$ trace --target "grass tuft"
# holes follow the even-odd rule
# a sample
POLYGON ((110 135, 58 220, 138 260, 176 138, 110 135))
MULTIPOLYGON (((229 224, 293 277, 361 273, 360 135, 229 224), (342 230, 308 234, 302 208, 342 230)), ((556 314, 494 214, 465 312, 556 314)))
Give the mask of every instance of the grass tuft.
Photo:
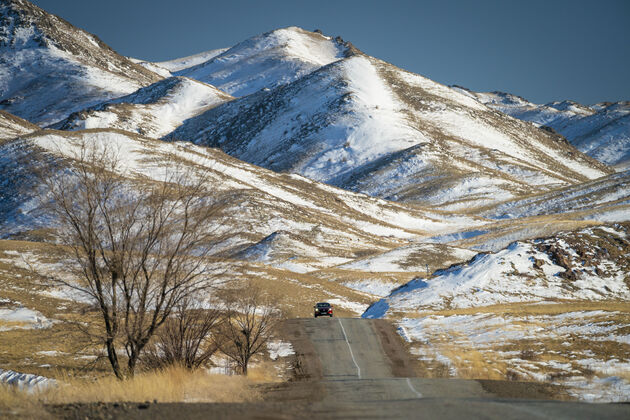
POLYGON ((252 369, 253 377, 216 375, 202 370, 192 371, 177 366, 162 370, 141 373, 130 379, 119 381, 113 375, 94 379, 79 379, 62 373, 58 375, 58 386, 40 391, 28 392, 9 386, 0 386, 0 419, 48 419, 52 416, 45 410, 45 404, 135 402, 133 403, 154 402, 245 402, 258 400, 262 397, 253 384, 270 378, 271 371, 266 367, 252 369))
POLYGON ((60 404, 79 402, 143 402, 156 400, 160 402, 239 402, 257 400, 259 396, 252 386, 253 380, 240 376, 230 376, 210 374, 202 370, 191 371, 180 367, 171 367, 166 369, 137 374, 132 378, 121 381, 112 376, 103 377, 95 380, 78 379, 69 377, 61 378, 59 387, 47 391, 41 394, 41 398, 45 403, 60 404))

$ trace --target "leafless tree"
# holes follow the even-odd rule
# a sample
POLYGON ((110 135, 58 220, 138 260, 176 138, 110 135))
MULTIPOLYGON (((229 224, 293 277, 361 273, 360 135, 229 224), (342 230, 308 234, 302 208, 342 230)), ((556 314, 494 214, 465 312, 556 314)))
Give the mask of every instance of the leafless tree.
POLYGON ((251 358, 265 349, 267 343, 271 338, 275 328, 281 319, 281 313, 276 307, 276 301, 264 293, 260 288, 249 282, 243 289, 233 290, 226 299, 225 321, 216 335, 218 348, 229 358, 235 362, 242 374, 246 375, 251 358))
POLYGON ((208 310, 194 303, 192 299, 188 298, 182 300, 175 308, 172 315, 164 324, 157 333, 154 341, 148 348, 145 357, 146 363, 153 368, 161 368, 173 365, 180 365, 192 370, 206 364, 216 351, 218 347, 212 337, 213 333, 222 320, 222 312, 218 310, 208 310))
POLYGON ((87 294, 98 308, 103 324, 102 340, 114 374, 120 379, 133 374, 142 351, 161 325, 167 320, 176 306, 194 294, 210 285, 214 278, 208 257, 212 235, 210 227, 219 209, 207 187, 207 176, 200 168, 186 170, 173 164, 164 166, 164 176, 159 182, 130 175, 119 152, 110 147, 84 143, 71 159, 47 159, 47 170, 40 173, 39 179, 45 186, 47 208, 53 216, 60 239, 77 269, 78 282, 58 279, 56 281, 87 294), (119 356, 123 348, 127 358, 126 368, 122 368, 119 356))

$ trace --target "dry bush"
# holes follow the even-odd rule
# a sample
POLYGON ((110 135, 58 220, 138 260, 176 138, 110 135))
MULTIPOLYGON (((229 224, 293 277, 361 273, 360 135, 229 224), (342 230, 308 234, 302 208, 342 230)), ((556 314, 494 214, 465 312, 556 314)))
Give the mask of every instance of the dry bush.
POLYGON ((271 338, 277 325, 282 320, 282 315, 276 307, 277 302, 250 281, 244 288, 230 291, 225 301, 226 307, 225 320, 215 335, 215 340, 221 352, 236 363, 241 373, 247 376, 249 363, 253 357, 266 349, 266 344, 271 338))
POLYGON ((505 379, 509 381, 517 381, 521 380, 521 376, 519 373, 512 369, 507 369, 505 375, 505 379))
POLYGON ((250 379, 240 376, 230 376, 210 374, 202 369, 191 371, 182 367, 170 367, 170 368, 137 374, 133 377, 121 381, 112 376, 103 377, 96 380, 90 380, 71 378, 65 378, 60 386, 42 393, 40 397, 45 403, 60 404, 79 402, 141 402, 157 400, 159 402, 241 402, 257 400, 261 396, 252 388, 250 379))
POLYGON ((146 365, 154 369, 161 369, 170 366, 182 366, 192 370, 207 364, 218 348, 217 344, 212 338, 212 334, 222 320, 222 312, 215 310, 208 310, 203 308, 188 297, 178 304, 173 314, 165 323, 158 332, 152 344, 147 347, 144 359, 146 365))

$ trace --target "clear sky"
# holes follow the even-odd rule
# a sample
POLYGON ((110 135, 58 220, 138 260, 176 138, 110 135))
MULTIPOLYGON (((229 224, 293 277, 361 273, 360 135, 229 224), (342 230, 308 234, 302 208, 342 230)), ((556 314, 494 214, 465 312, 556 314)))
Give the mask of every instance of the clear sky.
POLYGON ((98 36, 121 54, 154 61, 180 57, 215 48, 228 47, 257 34, 281 27, 298 26, 310 30, 320 28, 326 35, 341 36, 366 53, 445 84, 457 84, 479 91, 501 90, 517 94, 537 103, 568 99, 587 104, 603 101, 630 100, 630 0, 505 0, 501 1, 339 0, 257 0, 33 0, 35 4, 98 36))

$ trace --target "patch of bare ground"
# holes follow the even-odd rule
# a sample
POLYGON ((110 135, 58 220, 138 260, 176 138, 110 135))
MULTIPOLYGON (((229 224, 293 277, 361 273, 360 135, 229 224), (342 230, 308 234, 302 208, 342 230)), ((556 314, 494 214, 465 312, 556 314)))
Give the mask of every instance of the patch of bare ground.
POLYGON ((476 380, 481 384, 484 390, 500 398, 514 398, 567 401, 574 400, 566 391, 565 387, 549 383, 529 382, 497 380, 480 379, 476 380))
POLYGON ((419 376, 419 362, 411 357, 409 343, 405 342, 399 334, 397 334, 394 326, 390 321, 383 319, 370 320, 372 327, 378 335, 383 350, 387 357, 392 373, 394 377, 412 377, 419 376))

